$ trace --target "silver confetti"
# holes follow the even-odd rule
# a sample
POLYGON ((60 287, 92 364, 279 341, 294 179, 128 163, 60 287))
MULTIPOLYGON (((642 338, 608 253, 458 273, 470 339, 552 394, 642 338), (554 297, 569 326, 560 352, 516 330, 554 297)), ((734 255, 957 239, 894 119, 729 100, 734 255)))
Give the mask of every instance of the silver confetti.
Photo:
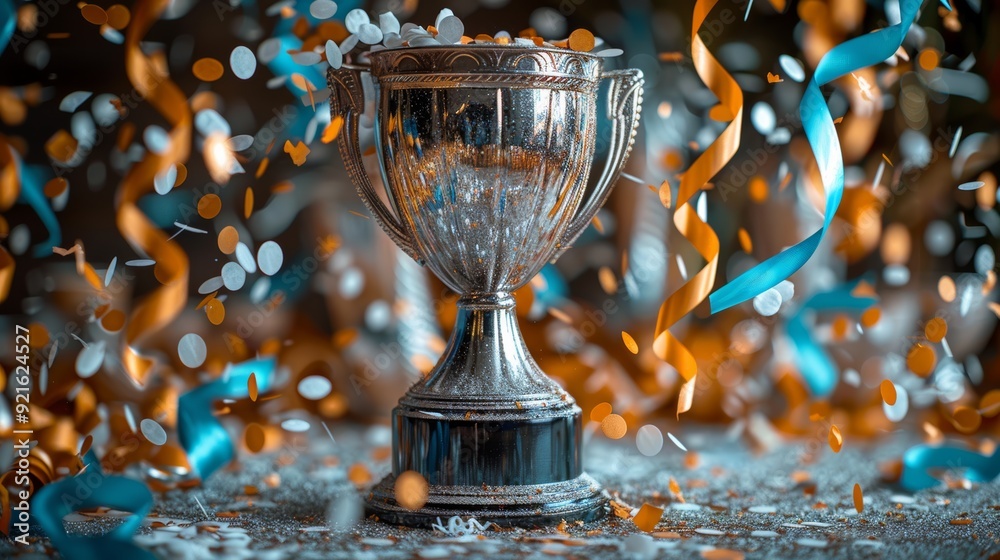
POLYGON ((91 97, 92 92, 86 91, 77 91, 69 94, 62 99, 59 105, 59 110, 70 113, 74 112, 81 104, 91 97))
POLYGON ((283 255, 281 247, 273 241, 267 241, 262 244, 258 250, 257 259, 261 272, 271 277, 279 271, 283 261, 283 255))
POLYGON ((362 25, 357 32, 358 39, 363 43, 370 45, 375 45, 381 42, 383 37, 381 30, 378 26, 367 22, 366 24, 362 25))
POLYGON ((257 62, 256 58, 251 50, 244 46, 238 46, 231 51, 230 60, 230 66, 232 71, 237 78, 245 80, 253 76, 256 70, 257 62))
POLYGON ((298 383, 298 392, 303 398, 311 400, 319 400, 325 398, 332 390, 332 383, 325 377, 318 375, 312 375, 304 378, 298 383))
POLYGON ((166 433, 161 425, 154 420, 147 418, 140 421, 140 430, 143 436, 153 445, 160 446, 166 443, 167 439, 166 433))
POLYGON ((257 267, 252 254, 248 246, 243 242, 238 242, 235 253, 238 263, 249 273, 256 273, 257 267))
POLYGON ((198 289, 198 293, 202 295, 207 295, 220 289, 224 284, 222 276, 216 276, 205 281, 198 289))
POLYGON ((257 56, 262 63, 267 64, 271 62, 280 52, 281 48, 281 40, 278 38, 269 38, 260 44, 257 51, 257 56))
POLYGON ((254 137, 250 135, 245 134, 234 136, 228 140, 230 149, 237 152, 245 150, 252 146, 254 141, 254 137))
POLYGON ((309 11, 310 15, 319 20, 323 20, 331 18, 336 14, 338 7, 336 3, 331 0, 316 0, 310 4, 309 11))
POLYGON ((337 69, 341 68, 343 61, 343 54, 341 51, 339 46, 332 40, 328 40, 325 46, 325 51, 328 63, 333 69, 337 69))
POLYGON ((105 275, 104 282, 105 287, 109 286, 112 278, 113 278, 117 263, 117 257, 113 257, 113 258, 105 275))
POLYGON ((386 35, 392 33, 399 35, 401 27, 399 22, 395 15, 391 12, 386 12, 379 15, 379 26, 383 34, 386 35))
POLYGON ((353 9, 345 17, 344 22, 345 26, 350 33, 355 34, 360 30, 363 25, 371 24, 368 14, 362 9, 353 9))
POLYGON ((794 58, 788 55, 783 54, 779 56, 779 64, 787 76, 794 81, 799 82, 803 82, 805 78, 805 72, 800 62, 794 58))
POLYGON ((238 263, 232 262, 227 262, 222 268, 221 274, 222 282, 226 289, 233 291, 239 290, 244 286, 246 278, 246 271, 238 263))
POLYGON ((75 363, 75 368, 79 377, 84 378, 88 378, 94 375, 100 368, 105 358, 106 345, 104 341, 98 341, 83 348, 77 356, 75 363))
POLYGON ((316 64, 321 61, 321 57, 318 53, 311 51, 305 51, 292 54, 292 58, 295 63, 306 66, 316 64))
POLYGON ((203 364, 207 355, 207 348, 205 342, 198 334, 192 333, 188 333, 179 340, 177 350, 180 361, 186 366, 190 368, 197 368, 203 364))

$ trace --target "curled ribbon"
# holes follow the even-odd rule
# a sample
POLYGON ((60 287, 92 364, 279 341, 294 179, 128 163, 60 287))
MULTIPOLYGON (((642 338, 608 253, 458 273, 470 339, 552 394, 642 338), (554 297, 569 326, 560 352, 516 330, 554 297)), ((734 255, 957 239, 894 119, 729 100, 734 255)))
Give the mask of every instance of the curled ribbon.
POLYGON ((805 324, 805 318, 808 313, 836 310, 859 313, 875 304, 876 298, 855 294, 854 290, 861 281, 859 280, 838 287, 830 291, 817 294, 810 297, 787 323, 787 333, 796 351, 796 359, 800 373, 814 395, 822 397, 828 396, 835 389, 839 376, 835 364, 812 335, 812 330, 805 324))
POLYGON ((141 387, 152 362, 138 353, 137 346, 147 334, 164 325, 180 313, 186 301, 189 265, 187 255, 148 219, 137 206, 139 198, 151 190, 155 176, 175 163, 186 160, 190 149, 192 119, 185 94, 167 78, 141 50, 140 43, 152 24, 169 4, 169 0, 145 0, 136 4, 126 38, 126 73, 138 92, 173 125, 168 149, 162 154, 147 152, 141 161, 132 167, 124 178, 117 194, 117 224, 124 237, 135 248, 156 262, 156 276, 163 285, 136 306, 129 318, 125 333, 126 345, 121 359, 133 383, 141 387))
POLYGON ((45 226, 49 234, 49 238, 45 241, 36 245, 33 250, 34 257, 41 258, 52 254, 52 248, 58 245, 61 241, 61 229, 57 219, 43 192, 45 179, 43 168, 36 166, 25 166, 15 154, 14 159, 20 170, 21 184, 17 202, 26 203, 34 210, 45 226))
POLYGON ((903 468, 899 484, 910 491, 916 491, 937 486, 941 481, 927 473, 929 469, 965 469, 965 477, 972 481, 985 483, 993 480, 1000 472, 1000 447, 990 457, 965 448, 952 446, 933 446, 922 444, 909 448, 903 455, 903 468))
MULTIPOLYGON (((654 350, 657 356, 671 364, 685 380, 685 384, 693 384, 697 371, 697 364, 693 355, 668 329, 691 311, 708 296, 712 289, 717 268, 719 252, 719 240, 713 229, 699 217, 691 202, 692 198, 705 187, 711 178, 722 169, 738 150, 740 142, 743 107, 743 93, 737 83, 709 51, 699 34, 700 27, 718 0, 698 0, 694 7, 691 57, 698 75, 728 111, 732 121, 683 174, 678 190, 677 206, 673 218, 678 230, 696 249, 708 263, 666 299, 660 308, 655 329, 654 350)), ((678 414, 691 405, 680 400, 678 414)), ((690 387, 682 395, 693 395, 690 387)))
POLYGON ((180 442, 187 454, 192 471, 203 480, 234 459, 234 451, 231 439, 225 428, 214 416, 212 406, 214 401, 225 398, 234 399, 249 396, 248 381, 251 374, 255 374, 258 390, 264 392, 270 390, 273 380, 276 366, 274 357, 243 362, 237 365, 230 365, 219 379, 196 388, 181 396, 178 401, 178 418, 177 429, 180 442))
POLYGON ((99 462, 91 449, 85 457, 86 468, 78 474, 44 486, 36 492, 32 500, 32 513, 54 547, 68 560, 105 560, 109 558, 125 558, 141 560, 155 560, 153 554, 133 543, 132 538, 153 506, 153 495, 145 483, 122 476, 105 476, 99 462), (107 533, 93 537, 67 534, 62 519, 68 514, 78 510, 102 506, 132 513, 123 522, 107 533))
MULTIPOLYGON (((900 0, 901 19, 899 23, 877 31, 857 37, 836 46, 823 56, 803 95, 799 108, 804 130, 817 162, 826 194, 826 210, 822 227, 804 240, 746 271, 711 295, 709 299, 712 313, 716 313, 755 297, 791 276, 811 258, 829 227, 842 198, 844 187, 843 155, 833 119, 820 88, 849 73, 881 62, 892 56, 901 45, 916 15, 922 0, 900 0)), ((947 0, 942 0, 943 4, 950 9, 947 0)))

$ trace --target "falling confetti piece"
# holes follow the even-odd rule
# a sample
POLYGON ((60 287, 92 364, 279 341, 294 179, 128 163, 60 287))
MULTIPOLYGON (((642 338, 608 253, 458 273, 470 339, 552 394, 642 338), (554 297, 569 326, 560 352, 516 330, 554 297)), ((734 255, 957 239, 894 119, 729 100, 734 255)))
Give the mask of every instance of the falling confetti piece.
POLYGON ((297 144, 293 145, 290 140, 286 140, 284 147, 284 152, 289 154, 293 162, 296 166, 300 166, 304 164, 308 155, 311 151, 303 142, 299 141, 297 144))
POLYGON ((177 350, 179 358, 186 367, 193 368, 197 368, 203 364, 207 355, 207 347, 202 337, 194 333, 188 333, 179 340, 177 350))
MULTIPOLYGON (((638 428, 636 435, 636 446, 639 452, 643 455, 649 457, 657 455, 662 449, 664 441, 661 430, 654 425, 648 424, 638 428)), ((607 409, 610 413, 610 404, 607 409)))
POLYGON ((601 423, 601 427, 604 434, 611 439, 621 439, 627 432, 627 424, 623 417, 617 414, 612 413, 605 416, 601 423))
POLYGON ((252 214, 254 206, 254 196, 253 191, 251 187, 247 187, 245 191, 244 200, 244 218, 249 219, 252 214))
POLYGON ((429 486, 426 479, 422 475, 415 471, 409 470, 400 474, 396 479, 394 486, 394 496, 399 505, 410 510, 417 510, 423 507, 426 503, 429 497, 429 486))
POLYGON ((220 213, 222 204, 220 197, 214 194, 207 194, 199 199, 197 206, 198 214, 205 219, 213 219, 220 213))
POLYGON ((925 336, 930 342, 939 343, 944 339, 947 334, 948 327, 946 321, 940 317, 934 317, 925 324, 925 336))
POLYGON ((933 348, 922 343, 915 343, 907 355, 906 361, 908 369, 918 376, 927 377, 934 370, 937 360, 936 354, 933 348))
POLYGON ((219 325, 225 320, 225 308, 223 302, 213 297, 205 305, 206 314, 209 321, 214 325, 219 325))
POLYGON ((590 416, 591 421, 598 422, 602 422, 608 415, 612 413, 612 405, 606 402, 602 402, 594 407, 591 411, 590 416))
POLYGON ((257 66, 257 62, 256 58, 251 50, 244 46, 238 46, 231 51, 230 60, 230 67, 234 75, 238 78, 244 80, 250 79, 254 75, 257 66))
POLYGON ((43 188, 43 192, 47 198, 56 198, 65 192, 69 185, 68 181, 62 177, 57 177, 47 181, 43 188))
MULTIPOLYGON (((783 54, 779 56, 779 64, 786 75, 795 82, 803 82, 805 79, 805 72, 801 63, 793 57, 783 54)), ((769 82, 771 81, 769 74, 769 82)))
POLYGON ((832 425, 829 431, 828 442, 830 447, 834 453, 839 453, 842 447, 843 443, 843 438, 840 429, 836 425, 832 425))
POLYGON ((959 432, 967 435, 975 433, 980 427, 982 420, 982 416, 978 410, 965 406, 958 406, 952 413, 951 422, 959 432))
POLYGON ((896 404, 897 400, 897 394, 895 386, 890 380, 883 380, 880 384, 880 392, 882 399, 887 405, 892 406, 896 404))
POLYGON ((668 437, 675 445, 676 446, 683 451, 687 452, 688 450, 672 433, 668 432, 667 435, 668 437))
POLYGON ((753 248, 752 241, 749 234, 743 227, 738 229, 738 239, 741 247, 744 252, 748 254, 752 254, 753 248))
POLYGON ((252 402, 256 402, 258 397, 258 387, 255 373, 251 373, 248 379, 248 395, 252 402))
POLYGON ((154 420, 147 418, 140 421, 140 430, 143 436, 152 444, 158 446, 164 445, 167 441, 167 436, 165 431, 161 425, 154 420))
POLYGON ((638 345, 634 339, 628 332, 622 331, 621 335, 624 343, 628 350, 633 354, 638 354, 639 349, 638 345))
POLYGON ((279 271, 283 261, 283 253, 281 248, 275 241, 267 241, 262 244, 258 250, 257 261, 261 272, 268 276, 272 276, 279 271))
POLYGON ((244 442, 248 449, 252 453, 259 453, 264 447, 266 438, 264 428, 256 423, 250 423, 246 428, 244 434, 244 442))
POLYGON ((239 242, 239 235, 234 226, 225 226, 220 232, 218 236, 218 248, 226 255, 234 253, 239 242))
POLYGON ((785 81, 777 75, 770 72, 768 72, 767 75, 767 79, 769 84, 778 83, 785 81))
POLYGON ((863 493, 860 484, 855 483, 853 490, 853 500, 855 508, 858 514, 862 513, 864 508, 863 493))
POLYGON ((972 182, 967 182, 959 185, 958 189, 964 191, 973 191, 981 188, 987 184, 983 181, 974 181, 972 182))
POLYGON ((590 52, 595 47, 595 37, 591 32, 585 29, 577 29, 570 34, 569 39, 569 48, 575 51, 582 52, 590 52))
POLYGON ((887 163, 891 166, 889 167, 893 167, 893 165, 891 161, 883 152, 882 157, 886 163, 887 163))
POLYGON ((81 13, 85 20, 94 25, 105 25, 108 21, 108 13, 102 8, 95 4, 84 4, 81 8, 81 13))
POLYGON ((661 520, 664 510, 647 503, 644 503, 632 521, 639 530, 647 533, 652 531, 661 520))
POLYGON ((196 78, 205 82, 213 82, 221 78, 224 72, 224 68, 221 62, 212 58, 201 58, 194 63, 192 67, 192 71, 196 78))

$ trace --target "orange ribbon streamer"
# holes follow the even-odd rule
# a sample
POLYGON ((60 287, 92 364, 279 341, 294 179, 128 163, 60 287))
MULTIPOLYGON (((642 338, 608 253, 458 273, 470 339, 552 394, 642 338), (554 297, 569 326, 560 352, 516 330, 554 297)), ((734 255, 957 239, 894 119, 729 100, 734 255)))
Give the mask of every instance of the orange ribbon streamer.
POLYGON ((135 89, 172 125, 169 148, 162 154, 147 152, 141 161, 132 167, 122 181, 117 194, 117 224, 124 237, 138 251, 156 261, 155 275, 162 285, 137 306, 129 318, 125 333, 126 343, 122 358, 126 370, 135 384, 141 387, 153 362, 139 353, 138 344, 153 331, 165 325, 179 314, 186 302, 189 266, 186 253, 153 224, 139 209, 136 203, 140 197, 152 190, 155 176, 172 165, 186 160, 190 151, 192 117, 184 94, 166 75, 166 71, 143 53, 139 45, 147 31, 169 4, 169 0, 144 0, 137 3, 125 40, 127 74, 135 89))
POLYGON ((698 157, 681 178, 674 218, 675 227, 696 249, 708 263, 666 299, 659 310, 653 347, 655 354, 673 366, 685 380, 678 403, 678 415, 690 409, 698 368, 694 355, 669 329, 708 297, 714 285, 720 249, 718 237, 710 226, 699 218, 690 201, 728 162, 736 154, 740 143, 743 108, 743 94, 737 83, 711 53, 699 35, 700 27, 718 0, 698 0, 694 8, 691 47, 691 57, 698 75, 719 100, 732 120, 712 144, 698 157))

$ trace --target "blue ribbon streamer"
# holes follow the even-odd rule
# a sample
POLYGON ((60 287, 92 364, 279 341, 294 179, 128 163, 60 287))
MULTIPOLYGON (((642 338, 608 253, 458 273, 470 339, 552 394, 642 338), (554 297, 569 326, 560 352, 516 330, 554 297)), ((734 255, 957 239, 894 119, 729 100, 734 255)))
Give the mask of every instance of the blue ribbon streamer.
POLYGON ((0 0, 0 55, 5 50, 13 34, 15 26, 16 19, 14 6, 12 0, 0 0))
MULTIPOLYGON (((833 119, 820 88, 825 85, 856 70, 882 62, 892 56, 901 45, 916 15, 922 0, 900 0, 901 22, 884 29, 857 37, 836 46, 824 55, 806 89, 800 104, 799 110, 805 133, 814 153, 826 193, 826 210, 822 227, 808 238, 755 266, 721 288, 709 297, 711 312, 716 313, 753 298, 776 285, 799 270, 813 255, 831 224, 841 201, 844 187, 844 168, 840 142, 833 119)), ((947 0, 941 0, 942 4, 950 10, 947 0)))
POLYGON ((814 395, 824 397, 832 393, 836 386, 839 378, 838 371, 833 361, 812 335, 812 331, 805 323, 806 312, 818 312, 835 310, 859 313, 875 304, 877 300, 871 297, 859 297, 851 294, 855 287, 860 283, 861 279, 842 285, 830 291, 816 294, 809 298, 787 323, 786 330, 789 338, 796 350, 796 360, 800 373, 814 395))
POLYGON ((181 445, 186 452, 193 472, 203 480, 233 460, 234 454, 232 441, 224 426, 213 415, 213 402, 217 400, 245 398, 249 395, 248 382, 251 373, 255 373, 258 389, 262 393, 268 391, 273 383, 275 364, 274 357, 253 360, 230 366, 219 379, 196 388, 181 396, 178 402, 178 434, 181 445))
POLYGON ((33 209, 45 226, 49 234, 48 239, 34 246, 33 255, 37 258, 43 258, 52 254, 52 248, 58 245, 61 240, 61 229, 57 219, 43 192, 44 186, 48 173, 46 167, 35 165, 24 165, 16 157, 20 179, 20 188, 17 201, 28 205, 33 209))
POLYGON ((145 483, 129 478, 115 475, 107 476, 103 473, 99 462, 91 449, 85 457, 86 470, 76 475, 46 485, 36 492, 31 504, 34 518, 48 536, 50 541, 63 557, 69 560, 106 560, 113 558, 144 560, 156 560, 151 553, 135 544, 132 538, 153 506, 153 495, 145 483), (66 532, 63 523, 64 516, 75 511, 101 506, 132 513, 124 522, 107 533, 95 537, 71 535, 66 532))
POLYGON ((965 477, 972 481, 985 483, 992 481, 1000 472, 1000 446, 990 457, 966 448, 951 446, 933 446, 922 444, 910 448, 903 454, 903 469, 899 485, 912 492, 937 486, 942 482, 929 474, 927 469, 965 469, 965 477))

